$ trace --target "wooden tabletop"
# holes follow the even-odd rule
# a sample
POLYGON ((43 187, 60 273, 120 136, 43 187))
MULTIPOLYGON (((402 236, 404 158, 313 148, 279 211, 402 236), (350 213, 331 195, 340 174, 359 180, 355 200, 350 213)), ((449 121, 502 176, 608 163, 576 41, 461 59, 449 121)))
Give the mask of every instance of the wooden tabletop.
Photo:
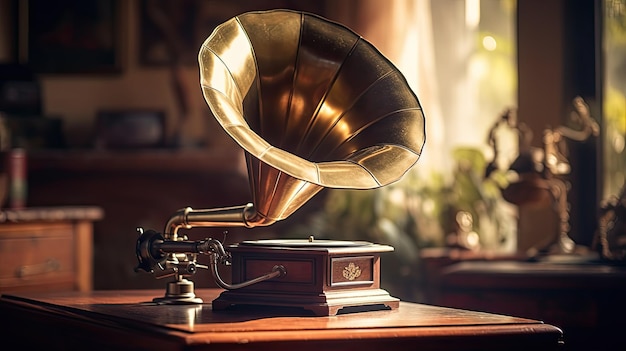
POLYGON ((216 289, 201 289, 196 292, 206 303, 199 305, 156 305, 151 299, 163 295, 161 290, 102 291, 88 293, 73 293, 34 295, 4 295, 0 297, 0 314, 4 315, 1 330, 9 338, 37 342, 32 330, 39 330, 36 334, 46 340, 45 348, 57 345, 64 349, 76 347, 128 349, 171 350, 267 349, 278 350, 380 350, 386 346, 401 350, 411 349, 428 350, 515 350, 520 349, 553 350, 560 349, 562 334, 560 328, 529 319, 402 302, 399 309, 341 314, 328 317, 305 316, 302 311, 288 309, 241 307, 213 313, 210 302, 222 291, 216 289), (25 334, 25 339, 19 338, 18 334, 25 334))

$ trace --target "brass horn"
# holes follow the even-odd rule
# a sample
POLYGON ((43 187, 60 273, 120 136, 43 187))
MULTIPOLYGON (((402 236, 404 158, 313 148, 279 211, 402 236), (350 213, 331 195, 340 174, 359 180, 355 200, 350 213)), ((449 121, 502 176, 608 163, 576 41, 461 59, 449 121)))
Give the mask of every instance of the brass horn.
POLYGON ((253 199, 252 203, 243 206, 205 210, 181 209, 171 217, 164 232, 175 237, 177 228, 203 226, 264 226, 286 218, 299 208, 323 188, 373 189, 397 181, 418 161, 425 141, 425 123, 421 105, 400 71, 371 44, 348 28, 313 14, 286 10, 272 10, 241 14, 218 26, 202 45, 199 53, 200 79, 203 95, 213 115, 228 134, 244 149, 253 199))

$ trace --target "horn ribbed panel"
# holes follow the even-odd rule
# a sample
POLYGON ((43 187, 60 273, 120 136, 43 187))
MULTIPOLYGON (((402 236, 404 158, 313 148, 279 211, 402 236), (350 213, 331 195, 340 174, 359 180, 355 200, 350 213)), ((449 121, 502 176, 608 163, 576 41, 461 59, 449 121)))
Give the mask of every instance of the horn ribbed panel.
POLYGON ((362 189, 375 188, 398 180, 418 159, 425 141, 424 117, 418 100, 399 71, 369 43, 347 28, 314 15, 286 10, 275 10, 242 14, 217 27, 201 48, 199 55, 201 82, 204 96, 213 114, 228 134, 245 150, 255 205, 263 216, 275 219, 285 218, 324 187, 362 189))

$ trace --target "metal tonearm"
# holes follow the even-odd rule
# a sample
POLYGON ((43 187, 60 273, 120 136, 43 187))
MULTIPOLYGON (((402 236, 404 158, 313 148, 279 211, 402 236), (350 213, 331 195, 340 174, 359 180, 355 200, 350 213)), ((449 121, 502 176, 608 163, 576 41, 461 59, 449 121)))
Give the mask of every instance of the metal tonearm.
POLYGON ((255 278, 236 284, 228 284, 219 276, 218 264, 231 265, 231 256, 224 248, 221 242, 215 239, 209 238, 197 241, 190 241, 183 237, 179 237, 175 240, 167 240, 159 233, 153 230, 144 231, 143 228, 138 228, 139 237, 136 244, 136 255, 139 263, 135 270, 140 270, 154 274, 157 279, 173 276, 177 279, 169 285, 165 298, 157 298, 154 302, 171 303, 198 303, 202 301, 193 294, 193 283, 185 279, 195 274, 198 268, 209 269, 217 285, 222 288, 232 290, 241 288, 267 280, 286 275, 286 269, 280 265, 274 266, 271 272, 255 278), (198 264, 196 259, 198 254, 210 255, 210 267, 198 264))

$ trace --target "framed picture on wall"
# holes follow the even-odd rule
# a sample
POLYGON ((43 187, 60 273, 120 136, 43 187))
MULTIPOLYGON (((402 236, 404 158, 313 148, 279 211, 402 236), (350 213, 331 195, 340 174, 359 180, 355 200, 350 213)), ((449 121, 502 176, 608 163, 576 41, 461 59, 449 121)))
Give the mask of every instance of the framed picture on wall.
POLYGON ((39 0, 26 0, 18 2, 20 46, 19 50, 20 62, 27 64, 35 73, 56 74, 67 74, 116 73, 121 72, 120 41, 120 11, 119 0, 63 0, 59 1, 39 0))
POLYGON ((190 66, 197 65, 197 55, 202 42, 210 35, 215 27, 233 17, 246 12, 280 8, 304 11, 324 16, 325 8, 324 1, 278 0, 180 0, 176 1, 162 0, 141 0, 139 11, 139 60, 140 64, 147 66, 179 65, 190 66))

